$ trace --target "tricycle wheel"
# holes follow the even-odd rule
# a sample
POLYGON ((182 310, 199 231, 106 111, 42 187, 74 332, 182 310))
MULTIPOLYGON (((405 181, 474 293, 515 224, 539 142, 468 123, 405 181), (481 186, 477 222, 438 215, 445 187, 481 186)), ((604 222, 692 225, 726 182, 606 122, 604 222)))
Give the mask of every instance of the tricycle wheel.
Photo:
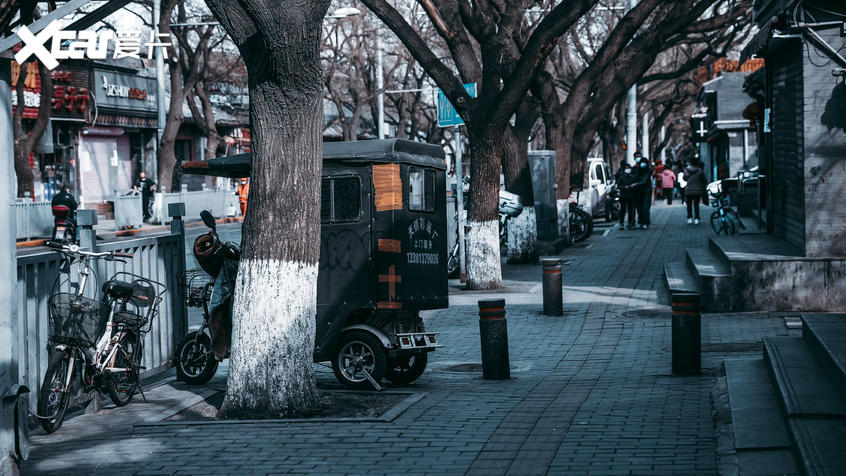
POLYGON ((428 353, 417 353, 415 354, 405 354, 389 359, 387 369, 385 374, 385 378, 390 381, 397 384, 408 384, 413 382, 419 378, 424 372, 428 362, 428 353))
POLYGON ((203 333, 197 336, 198 331, 193 331, 186 336, 179 345, 177 349, 176 368, 178 379, 190 385, 201 385, 206 383, 214 376, 219 364, 212 351, 210 339, 207 334, 203 333))
POLYGON ((365 375, 365 371, 378 383, 385 374, 387 357, 381 342, 369 333, 358 331, 352 331, 342 336, 335 356, 332 361, 333 370, 338 381, 348 388, 357 389, 368 389, 373 387, 365 375))

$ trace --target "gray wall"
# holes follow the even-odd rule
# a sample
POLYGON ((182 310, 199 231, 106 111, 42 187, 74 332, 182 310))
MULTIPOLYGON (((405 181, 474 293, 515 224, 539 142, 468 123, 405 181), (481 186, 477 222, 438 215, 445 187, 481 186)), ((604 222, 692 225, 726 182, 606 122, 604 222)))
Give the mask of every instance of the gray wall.
MULTIPOLYGON (((846 256, 846 178, 846 88, 843 79, 832 77, 832 70, 840 66, 826 57, 818 55, 811 45, 803 55, 804 105, 804 144, 805 250, 807 256, 846 256)), ((836 50, 841 50, 846 44, 846 38, 840 36, 840 27, 818 31, 820 35, 836 50)))

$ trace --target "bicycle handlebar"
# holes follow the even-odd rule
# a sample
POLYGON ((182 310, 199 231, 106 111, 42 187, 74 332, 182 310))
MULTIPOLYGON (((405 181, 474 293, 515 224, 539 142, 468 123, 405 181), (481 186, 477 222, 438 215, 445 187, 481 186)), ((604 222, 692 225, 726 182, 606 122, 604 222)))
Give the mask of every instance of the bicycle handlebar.
POLYGON ((67 254, 98 258, 103 257, 109 260, 115 260, 115 258, 131 258, 135 255, 131 253, 127 253, 111 251, 97 252, 93 252, 81 250, 78 245, 73 244, 69 245, 63 243, 51 241, 47 241, 45 246, 67 254))

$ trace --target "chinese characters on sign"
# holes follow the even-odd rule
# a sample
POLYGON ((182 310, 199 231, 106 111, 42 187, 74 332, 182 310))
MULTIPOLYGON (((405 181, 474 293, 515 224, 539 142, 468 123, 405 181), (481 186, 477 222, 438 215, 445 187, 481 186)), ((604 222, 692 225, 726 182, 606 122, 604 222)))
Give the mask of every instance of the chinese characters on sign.
POLYGON ((140 31, 118 32, 107 30, 97 32, 93 31, 72 31, 62 30, 60 23, 55 20, 37 34, 33 34, 26 26, 21 26, 17 33, 21 39, 23 46, 15 55, 15 60, 22 64, 33 55, 51 70, 59 66, 58 59, 81 59, 87 56, 90 59, 104 59, 108 56, 109 43, 114 42, 113 59, 128 58, 141 59, 142 45, 147 51, 146 59, 152 59, 156 47, 161 48, 162 53, 167 59, 167 47, 172 46, 171 43, 162 41, 169 39, 170 34, 151 31, 149 35, 149 41, 144 42, 140 31), (49 41, 49 50, 44 44, 49 41))
MULTIPOLYGON (((88 111, 92 93, 83 85, 88 85, 87 79, 88 73, 86 68, 72 71, 52 71, 51 76, 54 85, 51 100, 52 117, 84 119, 88 111)), ((23 69, 19 63, 11 61, 11 84, 14 89, 20 80, 24 82, 24 110, 23 117, 27 119, 33 119, 37 117, 39 107, 41 103, 41 80, 38 65, 33 62, 28 63, 23 69)), ((12 94, 12 105, 17 107, 17 94, 12 94)))

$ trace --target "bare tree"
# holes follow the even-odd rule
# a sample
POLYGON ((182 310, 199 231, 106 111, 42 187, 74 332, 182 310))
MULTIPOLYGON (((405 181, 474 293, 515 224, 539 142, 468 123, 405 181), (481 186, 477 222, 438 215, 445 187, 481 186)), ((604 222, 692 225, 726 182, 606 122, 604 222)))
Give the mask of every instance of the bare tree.
POLYGON ((534 76, 541 68, 557 41, 598 0, 573 0, 562 2, 550 10, 528 36, 521 33, 527 7, 531 2, 518 0, 495 2, 469 2, 465 0, 419 0, 450 54, 443 60, 431 48, 429 39, 424 39, 391 4, 384 0, 363 0, 364 4, 380 18, 397 36, 449 99, 466 123, 470 145, 471 188, 472 194, 469 211, 467 286, 474 289, 497 288, 501 286, 498 232, 498 190, 505 135, 511 117, 523 101, 534 76), (478 98, 471 98, 461 84, 478 82, 478 98))
POLYGON ((319 405, 312 364, 315 332, 316 296, 320 234, 319 210, 322 149, 322 76, 320 60, 321 25, 330 1, 207 0, 209 7, 240 51, 248 70, 252 135, 252 159, 250 203, 243 227, 242 252, 235 294, 232 351, 227 391, 221 412, 226 417, 259 418, 310 412, 319 405))

